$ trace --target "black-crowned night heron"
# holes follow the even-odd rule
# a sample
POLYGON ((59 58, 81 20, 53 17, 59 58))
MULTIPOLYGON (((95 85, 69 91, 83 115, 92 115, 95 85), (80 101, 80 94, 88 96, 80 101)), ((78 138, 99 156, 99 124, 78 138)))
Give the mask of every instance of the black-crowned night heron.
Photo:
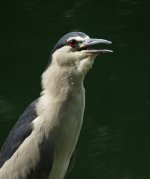
POLYGON ((111 42, 103 39, 93 39, 81 32, 72 32, 63 36, 53 48, 48 66, 42 76, 42 86, 43 90, 40 98, 39 98, 30 104, 21 116, 16 124, 10 133, 3 146, 0 153, 0 179, 63 179, 71 165, 72 158, 82 125, 85 103, 85 91, 83 86, 83 82, 85 75, 92 65, 96 56, 100 54, 112 52, 111 50, 100 50, 92 49, 93 45, 100 44, 111 44, 111 42))

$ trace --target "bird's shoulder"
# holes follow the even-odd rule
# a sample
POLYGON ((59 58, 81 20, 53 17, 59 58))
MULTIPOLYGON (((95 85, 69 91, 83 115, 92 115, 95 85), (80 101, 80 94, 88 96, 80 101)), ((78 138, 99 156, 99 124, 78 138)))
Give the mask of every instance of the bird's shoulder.
POLYGON ((36 109, 36 105, 38 101, 38 99, 37 99, 31 103, 25 110, 18 120, 13 128, 9 134, 4 144, 1 149, 0 154, 0 168, 5 162, 5 161, 9 159, 18 148, 25 139, 26 138, 31 134, 32 130, 31 122, 37 117, 36 109))

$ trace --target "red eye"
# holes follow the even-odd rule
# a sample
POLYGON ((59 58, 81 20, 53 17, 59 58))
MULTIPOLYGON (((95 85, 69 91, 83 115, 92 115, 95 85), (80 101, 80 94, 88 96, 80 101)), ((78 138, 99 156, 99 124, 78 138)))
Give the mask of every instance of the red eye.
POLYGON ((77 41, 73 39, 69 41, 68 40, 68 45, 72 47, 76 47, 77 43, 77 41))

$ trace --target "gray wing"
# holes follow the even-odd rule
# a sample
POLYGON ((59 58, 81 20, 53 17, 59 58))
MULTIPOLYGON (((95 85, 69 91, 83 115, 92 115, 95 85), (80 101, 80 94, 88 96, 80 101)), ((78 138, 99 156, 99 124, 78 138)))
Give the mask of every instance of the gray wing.
POLYGON ((37 100, 36 100, 28 106, 24 113, 22 114, 17 122, 11 131, 6 140, 4 144, 1 149, 0 156, 0 167, 9 159, 18 148, 23 141, 31 134, 32 130, 32 129, 30 125, 31 121, 33 121, 37 116, 35 109, 35 105, 37 102, 37 100))
MULTIPOLYGON (((35 108, 36 103, 37 105, 38 100, 39 99, 37 99, 29 105, 22 115, 20 117, 13 129, 12 129, 3 146, 0 152, 0 168, 2 167, 5 162, 11 158, 11 157, 23 142, 32 132, 33 128, 32 130, 31 122, 37 117, 37 114, 35 108)), ((48 141, 43 137, 42 143, 40 145, 42 146, 39 146, 40 152, 40 158, 39 162, 33 170, 31 167, 31 170, 29 174, 26 178, 27 179, 46 179, 49 174, 52 167, 53 159, 53 154, 54 152, 51 140, 48 141)))

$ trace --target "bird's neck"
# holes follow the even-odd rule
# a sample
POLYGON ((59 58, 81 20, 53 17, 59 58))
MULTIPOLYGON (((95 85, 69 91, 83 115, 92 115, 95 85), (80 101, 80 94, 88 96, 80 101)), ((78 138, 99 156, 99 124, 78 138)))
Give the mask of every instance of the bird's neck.
POLYGON ((61 114, 58 113, 61 111, 69 108, 69 106, 76 106, 81 105, 82 102, 83 104, 83 109, 84 107, 85 91, 83 85, 83 78, 78 77, 73 75, 74 74, 70 72, 72 71, 66 71, 66 69, 61 69, 60 71, 58 67, 56 71, 55 68, 50 68, 50 67, 43 73, 42 78, 42 86, 43 90, 41 93, 41 97, 37 106, 37 112, 39 116, 45 116, 46 119, 50 119, 48 118, 54 119, 61 114))
POLYGON ((84 76, 82 76, 76 75, 74 71, 71 67, 66 69, 66 68, 54 68, 48 67, 44 73, 43 72, 42 79, 42 84, 43 92, 50 93, 50 95, 55 96, 53 97, 58 97, 58 95, 65 95, 65 94, 70 92, 72 93, 76 91, 77 92, 83 89, 83 84, 84 76))

